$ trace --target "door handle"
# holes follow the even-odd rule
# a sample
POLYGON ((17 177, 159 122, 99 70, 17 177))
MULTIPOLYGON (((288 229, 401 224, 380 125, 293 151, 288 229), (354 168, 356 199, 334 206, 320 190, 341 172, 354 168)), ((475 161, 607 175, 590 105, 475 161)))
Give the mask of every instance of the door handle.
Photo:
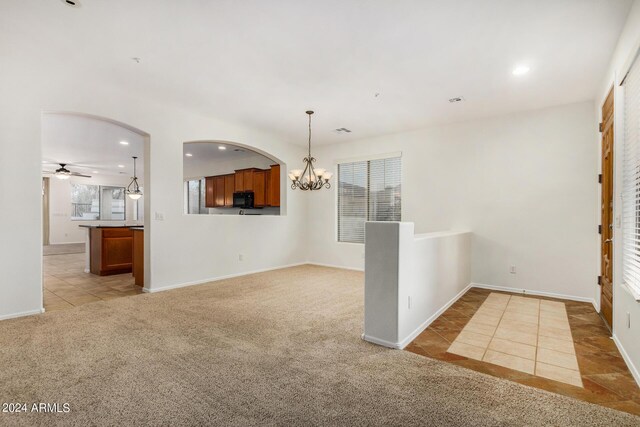
POLYGON ((611 243, 613 240, 614 239, 607 239, 602 243, 611 243))

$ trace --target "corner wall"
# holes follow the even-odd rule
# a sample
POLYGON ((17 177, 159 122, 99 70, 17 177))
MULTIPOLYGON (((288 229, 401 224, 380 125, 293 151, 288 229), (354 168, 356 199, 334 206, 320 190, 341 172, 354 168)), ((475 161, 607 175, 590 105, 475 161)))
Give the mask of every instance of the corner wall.
POLYGON ((402 151, 402 221, 414 222, 416 233, 458 229, 470 230, 473 234, 471 280, 476 283, 571 297, 592 302, 596 284, 598 264, 597 227, 597 162, 596 141, 593 136, 596 128, 593 102, 584 102, 539 110, 325 146, 315 147, 314 152, 318 165, 334 170, 335 179, 331 190, 319 192, 310 200, 309 209, 318 220, 311 229, 311 247, 320 249, 310 253, 310 262, 362 269, 364 245, 336 242, 336 213, 337 163, 344 159, 402 151), (512 265, 516 266, 516 275, 508 272, 512 265))

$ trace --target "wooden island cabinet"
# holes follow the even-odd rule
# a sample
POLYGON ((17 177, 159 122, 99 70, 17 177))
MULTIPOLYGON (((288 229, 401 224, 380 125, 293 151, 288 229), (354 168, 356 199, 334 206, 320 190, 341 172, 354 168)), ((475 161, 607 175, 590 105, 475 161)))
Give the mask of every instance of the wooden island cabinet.
POLYGON ((113 275, 133 272, 136 276, 136 284, 143 285, 144 257, 144 228, 140 226, 112 225, 79 225, 87 229, 86 262, 86 272, 101 276, 113 275))
POLYGON ((280 207, 280 165, 273 165, 268 169, 251 168, 236 170, 234 174, 229 174, 205 177, 205 207, 233 207, 233 192, 254 192, 254 207, 280 207))

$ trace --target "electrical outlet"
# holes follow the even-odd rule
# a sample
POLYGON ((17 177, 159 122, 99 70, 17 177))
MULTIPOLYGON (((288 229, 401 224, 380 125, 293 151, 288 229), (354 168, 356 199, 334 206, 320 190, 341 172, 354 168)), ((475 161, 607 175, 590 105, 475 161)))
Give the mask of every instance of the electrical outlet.
POLYGON ((515 265, 511 265, 509 270, 510 274, 516 274, 516 267, 515 265))
POLYGON ((243 254, 239 254, 238 256, 238 260, 241 261, 245 260, 244 259, 244 255, 243 254))
POLYGON ((408 309, 411 309, 411 305, 412 301, 411 300, 411 296, 408 296, 408 309))
POLYGON ((155 212, 155 220, 159 221, 163 221, 164 220, 164 216, 163 213, 157 212, 155 212))

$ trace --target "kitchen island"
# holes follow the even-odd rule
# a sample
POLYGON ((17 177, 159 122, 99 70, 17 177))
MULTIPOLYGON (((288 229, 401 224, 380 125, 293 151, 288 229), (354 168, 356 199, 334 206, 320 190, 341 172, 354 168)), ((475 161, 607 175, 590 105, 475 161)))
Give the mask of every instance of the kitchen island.
MULTIPOLYGON (((142 240, 143 227, 139 226, 115 225, 81 225, 79 226, 87 229, 86 246, 86 253, 85 272, 103 276, 127 273, 133 272, 134 262, 134 252, 142 255, 142 259, 138 264, 143 264, 143 249, 134 250, 134 228, 140 235, 136 240, 140 243, 142 240)), ((142 282, 136 279, 136 284, 142 286, 142 282)))

